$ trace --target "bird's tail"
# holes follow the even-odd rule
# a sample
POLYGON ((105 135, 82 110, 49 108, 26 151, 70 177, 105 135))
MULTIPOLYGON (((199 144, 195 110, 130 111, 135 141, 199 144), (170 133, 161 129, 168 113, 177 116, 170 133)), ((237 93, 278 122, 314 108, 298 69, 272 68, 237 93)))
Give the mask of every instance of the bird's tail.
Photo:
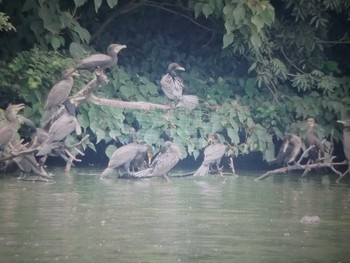
POLYGON ((153 168, 149 168, 133 173, 132 176, 137 178, 148 177, 150 176, 153 170, 153 168))
POLYGON ((47 142, 47 143, 42 144, 40 149, 36 154, 36 156, 41 156, 49 154, 51 152, 52 148, 54 148, 55 145, 51 143, 47 142))
POLYGON ((55 108, 51 109, 45 109, 44 113, 41 120, 41 127, 48 130, 48 129, 50 126, 51 121, 55 118, 55 114, 57 111, 57 109, 55 108))
POLYGON ((107 167, 99 176, 100 179, 102 179, 106 177, 110 177, 111 173, 112 175, 113 169, 114 168, 109 168, 107 167))
POLYGON ((203 164, 195 171, 194 176, 202 176, 206 175, 209 171, 209 165, 205 165, 203 164))
POLYGON ((197 106, 198 102, 198 97, 194 95, 182 95, 177 105, 177 107, 182 106, 186 108, 186 109, 190 111, 194 109, 197 106))

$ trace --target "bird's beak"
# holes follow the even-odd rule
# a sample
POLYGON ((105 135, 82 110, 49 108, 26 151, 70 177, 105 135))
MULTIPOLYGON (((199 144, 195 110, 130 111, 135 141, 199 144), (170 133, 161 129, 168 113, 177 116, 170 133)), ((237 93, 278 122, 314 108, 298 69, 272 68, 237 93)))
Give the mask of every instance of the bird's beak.
POLYGON ((182 71, 185 71, 185 68, 180 66, 178 66, 177 65, 176 70, 182 71))
POLYGON ((153 154, 151 152, 147 152, 148 165, 150 165, 152 160, 153 154))
POLYGON ((285 153, 289 144, 289 140, 288 140, 284 142, 283 145, 283 153, 285 153))
POLYGON ((24 108, 25 108, 25 104, 21 103, 20 104, 14 105, 16 111, 18 112, 24 108))
POLYGON ((76 76, 76 77, 81 75, 77 72, 75 70, 72 74, 72 76, 76 76))
POLYGON ((345 123, 345 121, 339 120, 337 120, 337 123, 340 123, 344 125, 345 123))
POLYGON ((115 49, 113 50, 117 53, 121 52, 119 51, 126 48, 128 47, 125 45, 118 45, 120 44, 116 45, 115 49))

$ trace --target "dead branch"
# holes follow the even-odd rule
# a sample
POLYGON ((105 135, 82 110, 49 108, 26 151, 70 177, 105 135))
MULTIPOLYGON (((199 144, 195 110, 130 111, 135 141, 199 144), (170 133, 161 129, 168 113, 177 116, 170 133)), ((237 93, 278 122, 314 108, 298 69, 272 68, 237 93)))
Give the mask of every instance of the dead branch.
POLYGON ((295 164, 290 166, 284 167, 269 171, 255 179, 255 181, 263 180, 272 175, 279 174, 283 174, 290 171, 300 170, 304 170, 304 174, 306 170, 310 171, 311 169, 324 168, 330 168, 332 171, 342 177, 342 173, 341 173, 334 168, 335 165, 344 165, 345 163, 344 162, 340 163, 326 162, 324 163, 317 163, 301 165, 298 163, 295 164))
POLYGON ((91 81, 82 89, 73 96, 71 100, 74 104, 79 105, 84 102, 89 102, 96 105, 103 106, 118 107, 116 108, 131 109, 150 110, 159 109, 166 110, 171 109, 171 106, 146 102, 124 101, 114 99, 100 98, 92 94, 93 90, 103 84, 107 84, 109 80, 102 70, 98 69, 95 72, 95 78, 91 81))
POLYGON ((165 105, 152 103, 144 102, 128 102, 103 98, 98 98, 92 94, 88 97, 88 101, 96 105, 106 106, 117 107, 117 108, 132 109, 149 110, 160 109, 167 110, 171 108, 169 105, 165 105))
POLYGON ((339 182, 346 174, 350 173, 350 162, 345 160, 343 163, 343 164, 347 164, 348 165, 348 169, 342 174, 339 176, 339 177, 336 181, 338 184, 339 182))

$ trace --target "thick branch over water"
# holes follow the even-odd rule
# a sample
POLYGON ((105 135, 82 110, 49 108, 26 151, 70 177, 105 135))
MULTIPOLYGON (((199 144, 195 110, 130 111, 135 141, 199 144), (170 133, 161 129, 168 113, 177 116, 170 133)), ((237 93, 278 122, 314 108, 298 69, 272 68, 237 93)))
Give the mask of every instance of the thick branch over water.
POLYGON ((146 102, 138 101, 123 101, 115 99, 100 98, 92 94, 92 91, 100 86, 108 83, 109 81, 106 75, 100 70, 95 70, 95 78, 91 81, 82 89, 73 96, 72 100, 77 106, 84 102, 88 102, 96 105, 103 106, 117 107, 118 108, 129 109, 152 110, 156 109, 167 110, 172 108, 168 105, 158 104, 146 102))

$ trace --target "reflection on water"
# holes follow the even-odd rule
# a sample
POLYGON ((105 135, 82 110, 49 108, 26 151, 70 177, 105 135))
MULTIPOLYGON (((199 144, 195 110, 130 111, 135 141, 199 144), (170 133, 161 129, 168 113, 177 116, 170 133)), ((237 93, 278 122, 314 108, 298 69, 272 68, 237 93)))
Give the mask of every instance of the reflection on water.
POLYGON ((300 180, 296 178, 283 176, 261 182, 253 181, 256 175, 220 178, 212 176, 197 178, 172 178, 170 182, 159 178, 140 180, 125 180, 114 178, 107 180, 99 180, 96 176, 101 170, 76 169, 69 175, 64 175, 62 168, 56 168, 56 183, 41 183, 21 182, 9 177, 0 179, 0 248, 1 262, 203 262, 347 262, 350 255, 347 243, 350 235, 349 187, 345 184, 333 184, 333 178, 327 176, 317 179, 300 180), (300 219, 305 215, 318 215, 321 221, 314 224, 301 224, 300 219))

